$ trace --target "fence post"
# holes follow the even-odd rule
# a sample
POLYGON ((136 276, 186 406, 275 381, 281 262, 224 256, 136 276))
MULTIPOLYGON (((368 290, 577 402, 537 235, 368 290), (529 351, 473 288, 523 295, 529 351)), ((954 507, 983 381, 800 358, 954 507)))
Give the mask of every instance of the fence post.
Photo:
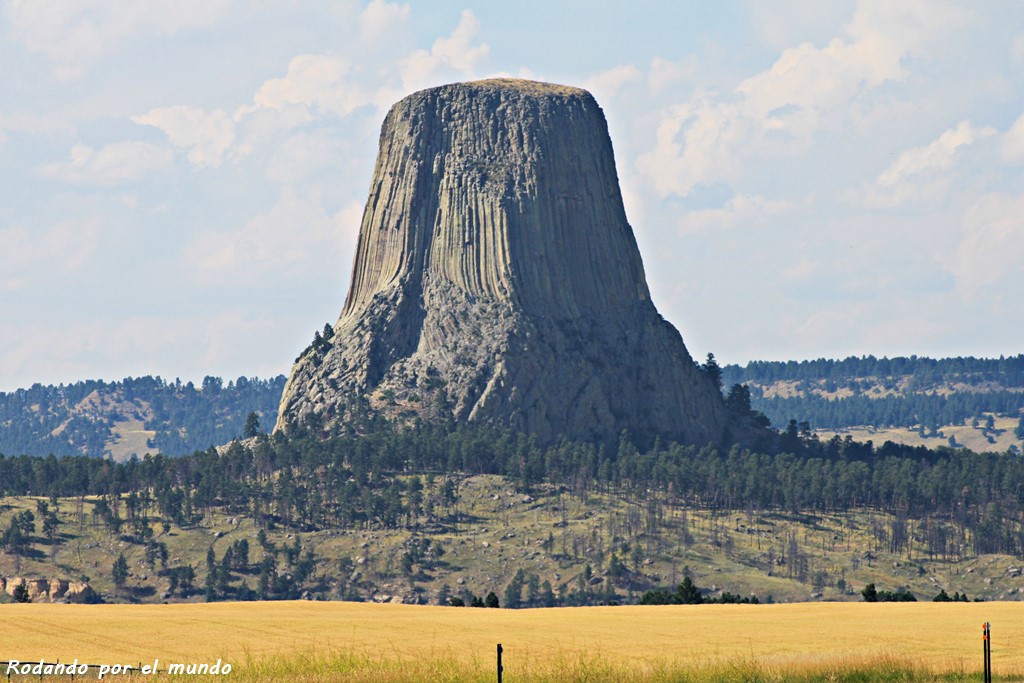
POLYGON ((503 675, 502 655, 503 651, 502 645, 499 643, 497 646, 497 679, 498 683, 502 683, 503 675))
POLYGON ((983 625, 983 645, 984 683, 992 683, 991 658, 990 624, 986 621, 983 625))

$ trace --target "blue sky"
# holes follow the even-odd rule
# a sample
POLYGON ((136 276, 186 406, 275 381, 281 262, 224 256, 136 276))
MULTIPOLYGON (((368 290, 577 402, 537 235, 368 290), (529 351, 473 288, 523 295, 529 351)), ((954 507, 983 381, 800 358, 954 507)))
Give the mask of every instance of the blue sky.
POLYGON ((608 118, 627 210, 639 243, 655 301, 698 359, 713 351, 722 362, 862 355, 1006 355, 1020 353, 1024 296, 1024 1, 633 3, 592 2, 293 2, 266 0, 3 0, 0 23, 0 388, 154 374, 174 379, 285 373, 314 332, 341 312, 382 116, 394 101, 422 87, 495 75, 514 75, 586 87, 594 93, 608 118))

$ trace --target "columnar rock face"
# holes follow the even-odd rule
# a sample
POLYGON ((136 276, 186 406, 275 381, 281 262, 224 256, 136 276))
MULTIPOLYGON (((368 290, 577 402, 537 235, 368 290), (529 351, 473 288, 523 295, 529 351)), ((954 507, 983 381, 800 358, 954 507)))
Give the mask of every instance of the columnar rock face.
POLYGON ((312 419, 328 427, 359 406, 397 420, 450 419, 507 426, 552 441, 561 438, 612 440, 624 429, 643 442, 658 436, 701 444, 723 437, 725 409, 719 392, 695 366, 677 330, 660 316, 651 301, 638 248, 624 212, 607 126, 600 107, 585 90, 528 81, 500 79, 438 87, 413 94, 393 106, 382 127, 378 157, 361 226, 349 295, 331 337, 315 343, 297 359, 282 398, 278 430, 312 419))

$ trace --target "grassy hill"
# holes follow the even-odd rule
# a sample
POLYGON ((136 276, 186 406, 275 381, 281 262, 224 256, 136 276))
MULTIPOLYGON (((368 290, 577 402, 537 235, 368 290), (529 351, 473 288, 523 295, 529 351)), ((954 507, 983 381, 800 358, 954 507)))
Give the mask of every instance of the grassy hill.
MULTIPOLYGON (((445 595, 482 596, 492 591, 505 603, 519 569, 526 575, 519 599, 525 604, 542 605, 545 581, 565 605, 588 594, 600 601, 634 602, 645 589, 674 586, 687 574, 712 597, 726 591, 767 601, 861 601, 859 592, 868 582, 892 591, 905 586, 921 600, 929 600, 942 589, 984 599, 1018 599, 1023 586, 1020 561, 1004 555, 983 555, 948 561, 926 554, 924 521, 911 524, 909 544, 893 553, 887 535, 896 521, 891 515, 869 510, 830 514, 760 513, 695 509, 665 501, 654 515, 649 504, 598 491, 575 497, 562 487, 540 486, 523 493, 505 476, 458 476, 458 510, 423 521, 412 529, 388 529, 369 524, 359 528, 306 531, 270 529, 261 548, 258 529, 250 517, 213 511, 198 525, 179 526, 154 515, 147 521, 154 542, 166 544, 168 567, 191 566, 196 574, 192 593, 168 595, 172 585, 132 532, 112 533, 96 512, 96 498, 59 500, 60 531, 52 547, 41 534, 34 536, 31 551, 16 559, 9 551, 0 555, 0 576, 85 578, 106 600, 116 602, 203 602, 209 549, 219 564, 228 550, 244 539, 249 548, 248 568, 231 572, 226 583, 236 595, 244 584, 253 598, 259 590, 259 562, 272 555, 280 581, 294 580, 293 595, 316 599, 345 599, 384 602, 439 603, 445 595), (126 557, 131 575, 120 590, 112 582, 111 569, 119 553, 126 557), (624 565, 624 571, 613 566, 612 554, 624 565), (301 547, 290 560, 286 551, 301 547), (308 552, 309 567, 299 567, 308 552)), ((37 510, 37 498, 9 497, 0 506, 0 529, 23 510, 37 510)), ((428 499, 440 499, 443 482, 439 480, 423 492, 428 499)))
MULTIPOLYGON (((931 452, 880 446, 886 441, 1009 452, 1016 444, 1024 360, 859 359, 725 368, 726 381, 746 381, 757 409, 807 409, 821 418, 816 437, 804 431, 781 435, 778 454, 666 446, 642 454, 624 440, 616 451, 579 443, 540 448, 525 437, 496 432, 425 427, 405 434, 369 423, 299 441, 279 436, 181 458, 149 458, 122 466, 96 461, 0 458, 0 490, 13 494, 0 500, 0 532, 8 535, 26 510, 37 515, 27 539, 0 538, 0 576, 86 578, 108 601, 194 601, 267 597, 434 603, 495 594, 503 603, 576 605, 636 601, 645 590, 674 587, 686 574, 711 597, 727 592, 766 601, 856 600, 868 582, 888 591, 906 587, 922 600, 944 590, 986 599, 1017 599, 1020 590, 1022 533, 1018 459, 951 451, 931 452), (114 587, 111 567, 123 553, 130 572, 124 586, 114 587), (846 442, 848 436, 874 441, 874 449, 846 442), (935 423, 947 408, 960 422, 935 423), (71 492, 108 494, 65 497, 71 492)), ((111 410, 128 417, 92 420, 123 445, 183 435, 177 424, 207 425, 192 429, 214 439, 211 423, 237 433, 226 417, 241 395, 272 394, 274 383, 208 381, 200 389, 146 378, 109 388, 83 383, 54 394, 40 387, 6 396, 8 431, 28 412, 53 439, 77 432, 57 408, 74 404, 81 422, 111 410)))

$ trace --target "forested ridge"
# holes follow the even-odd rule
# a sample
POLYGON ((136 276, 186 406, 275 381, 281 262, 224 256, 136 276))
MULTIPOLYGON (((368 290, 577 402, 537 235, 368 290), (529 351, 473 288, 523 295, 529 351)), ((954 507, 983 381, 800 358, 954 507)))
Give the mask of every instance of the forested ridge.
POLYGON ((595 489, 652 501, 664 498, 699 509, 829 512, 868 508, 898 514, 906 520, 928 517, 944 530, 932 546, 937 554, 1001 552, 1024 557, 1024 459, 1010 454, 977 454, 944 448, 935 450, 889 443, 879 446, 836 437, 824 442, 792 424, 780 437, 774 452, 755 452, 737 445, 721 448, 711 444, 702 448, 657 442, 651 450, 639 452, 624 434, 617 450, 571 441, 543 449, 527 436, 477 426, 398 428, 386 422, 375 422, 370 430, 328 435, 259 436, 244 443, 236 441, 221 452, 211 449, 176 458, 159 455, 122 463, 87 457, 0 456, 0 496, 131 496, 178 524, 197 523, 214 510, 250 515, 259 523, 298 529, 367 527, 396 528, 422 521, 424 499, 409 482, 409 475, 504 474, 525 491, 543 483, 563 487, 579 496, 595 489))
MULTIPOLYGON (((179 457, 156 455, 122 462, 90 457, 0 456, 0 549, 16 571, 23 559, 41 567, 47 553, 70 567, 97 542, 82 544, 82 535, 104 527, 110 536, 98 541, 117 557, 112 574, 114 595, 132 583, 142 597, 155 595, 153 581, 165 582, 164 599, 293 599, 303 595, 352 599, 389 599, 396 583, 406 587, 403 599, 426 600, 418 583, 435 581, 436 600, 476 604, 485 592, 501 592, 506 606, 594 604, 636 600, 674 575, 697 535, 696 520, 702 520, 702 548, 771 578, 777 574, 814 590, 851 596, 844 569, 812 556, 806 544, 834 553, 846 538, 862 538, 850 561, 851 571, 883 554, 899 561, 914 558, 953 570, 963 561, 995 553, 1024 559, 1024 460, 1016 455, 857 442, 849 438, 821 439, 795 421, 756 449, 724 443, 697 447, 661 442, 639 450, 625 432, 615 447, 568 441, 545 447, 529 436, 481 426, 424 423, 403 426, 363 416, 326 431, 314 418, 286 433, 262 434, 179 457), (544 513, 520 513, 519 520, 548 521, 521 542, 507 525, 510 506, 539 504, 544 499, 544 513), (488 544, 472 542, 494 525, 513 556, 497 570, 488 544), (209 539, 205 571, 200 558, 168 547, 183 533, 209 539), (476 478, 496 475, 508 482, 482 496, 476 478), (595 507, 619 509, 597 527, 585 526, 595 507), (346 551, 323 553, 341 535, 349 539, 346 551), (671 573, 646 569, 649 563, 671 564, 671 573), (493 510, 482 515, 481 500, 494 500, 493 510), (466 564, 478 567, 463 585, 466 564), (460 580, 458 592, 442 582, 460 580)), ((729 404, 744 406, 743 392, 732 389, 729 404)), ((711 570, 697 564, 693 569, 709 579, 711 570)))
POLYGON ((843 380, 855 378, 916 376, 921 381, 933 382, 953 378, 969 383, 993 381, 1024 388, 1024 354, 993 359, 966 357, 938 359, 914 356, 889 358, 870 355, 840 359, 821 359, 796 361, 751 361, 746 366, 728 365, 723 367, 727 380, 763 383, 784 380, 843 380))
MULTIPOLYGON (((967 357, 940 359, 917 357, 877 358, 873 356, 797 361, 752 361, 745 366, 727 365, 721 368, 720 385, 744 384, 749 391, 751 409, 765 414, 775 427, 782 430, 792 418, 809 424, 812 429, 841 429, 860 426, 919 428, 933 432, 941 426, 983 420, 990 414, 1019 418, 1024 405, 1024 355, 991 359, 967 357)), ((140 428, 152 432, 142 451, 181 455, 224 443, 242 434, 247 414, 255 411, 264 425, 274 424, 285 377, 266 379, 240 377, 229 381, 208 375, 199 386, 147 376, 111 382, 89 380, 55 386, 36 384, 29 388, 0 393, 0 452, 8 454, 105 455, 120 438, 119 429, 128 420, 137 420, 140 428)))
POLYGON ((940 426, 983 420, 989 413, 1019 419, 1024 405, 1024 355, 991 359, 965 357, 934 359, 914 356, 893 358, 851 357, 840 360, 821 359, 804 361, 752 361, 745 366, 727 365, 721 369, 727 387, 737 382, 749 388, 752 408, 765 414, 776 427, 783 427, 792 419, 808 423, 813 429, 840 429, 860 426, 921 428, 932 432, 940 426))
MULTIPOLYGON (((616 449, 569 441, 545 449, 527 436, 482 427, 422 425, 407 429, 376 420, 328 433, 303 428, 290 435, 265 435, 180 457, 150 456, 121 463, 90 457, 0 456, 0 497, 35 496, 51 552, 57 552, 62 538, 56 517, 43 501, 78 509, 79 528, 87 517, 108 527, 122 541, 145 550, 145 561, 171 581, 170 593, 186 598, 197 593, 202 579, 207 599, 295 598, 303 591, 325 590, 315 550, 302 546, 300 534, 351 532, 398 531, 410 534, 402 546, 399 572, 411 583, 442 566, 443 547, 431 540, 435 535, 500 521, 464 516, 462 481, 474 474, 496 474, 508 477, 519 493, 562 491, 585 506, 591 495, 624 500, 631 510, 608 540, 574 537, 557 554, 553 534, 542 545, 546 554, 605 570, 602 590, 590 590, 586 571, 576 587, 550 587, 517 604, 588 604, 626 599, 615 588, 640 589, 651 585, 642 572, 643 559, 659 552, 664 524, 672 525, 682 544, 687 544, 686 510, 713 517, 738 511, 751 521, 776 513, 808 515, 874 510, 886 515, 869 529, 874 545, 898 556, 904 553, 952 563, 992 552, 1024 557, 1024 461, 1017 456, 858 443, 837 437, 824 442, 792 424, 781 434, 771 452, 756 452, 737 445, 696 447, 657 443, 650 450, 638 451, 625 433, 616 449), (253 520, 264 560, 250 561, 250 543, 232 542, 221 558, 208 551, 205 580, 196 563, 167 564, 167 551, 153 529, 209 527, 228 516, 253 520)), ((826 569, 811 571, 796 535, 787 535, 778 556, 769 551, 764 565, 769 577, 780 562, 793 580, 825 582, 826 569)), ((7 516, 0 545, 9 556, 40 554, 33 546, 34 523, 29 512, 7 516)), ((333 595, 366 600, 373 585, 344 577, 361 575, 350 558, 342 557, 333 595)), ((519 568, 504 594, 513 600, 540 578, 519 568)), ((729 535, 711 528, 710 544, 729 535)))
POLYGON ((146 447, 168 455, 180 455, 224 443, 242 434, 248 413, 256 412, 264 423, 273 424, 285 379, 282 375, 271 379, 241 377, 226 383, 220 378, 207 376, 199 387, 190 382, 169 382, 157 377, 146 376, 111 382, 90 380, 56 386, 36 384, 29 388, 0 393, 0 453, 44 455, 105 455, 118 438, 119 423, 136 419, 150 434, 146 447))

